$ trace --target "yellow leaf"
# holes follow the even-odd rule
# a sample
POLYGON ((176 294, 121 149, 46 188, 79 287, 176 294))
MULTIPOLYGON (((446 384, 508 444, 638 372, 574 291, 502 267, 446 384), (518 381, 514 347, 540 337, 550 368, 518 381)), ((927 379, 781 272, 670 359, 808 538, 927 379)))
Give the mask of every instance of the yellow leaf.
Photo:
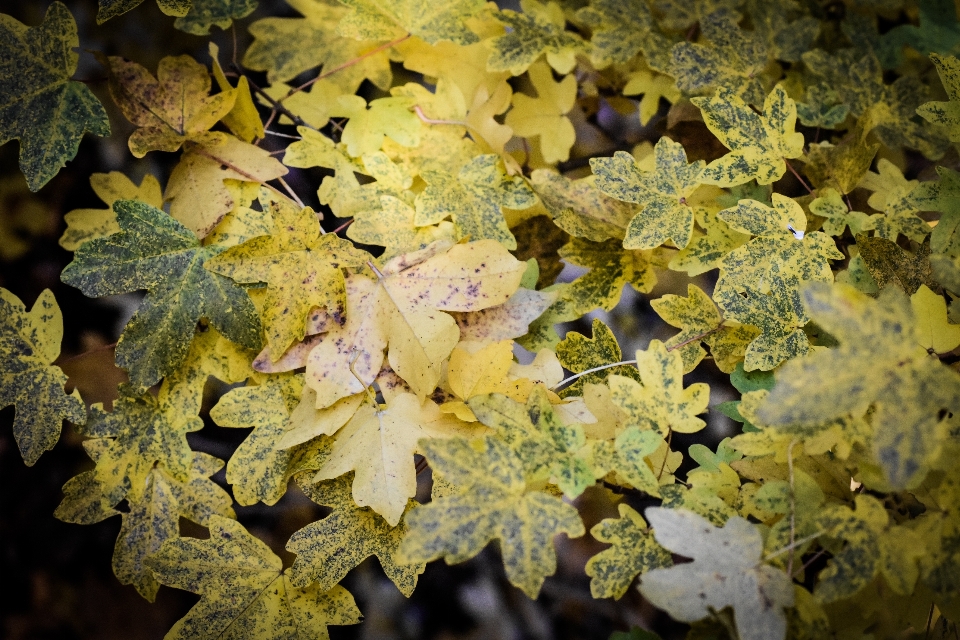
POLYGON ((90 178, 91 186, 96 194, 110 208, 106 209, 76 209, 69 212, 64 216, 67 227, 59 241, 60 246, 70 251, 75 251, 80 245, 89 240, 117 233, 120 229, 116 221, 116 214, 113 210, 113 204, 119 200, 139 200, 157 208, 162 208, 163 202, 161 187, 156 178, 149 174, 145 175, 139 188, 126 176, 119 172, 105 173, 93 173, 90 178))
MULTIPOLYGON (((236 100, 231 111, 223 117, 223 122, 237 137, 246 142, 252 142, 256 139, 265 137, 263 123, 253 102, 247 77, 243 76, 239 79, 236 89, 236 100)), ((218 59, 219 48, 212 41, 209 45, 209 52, 213 62, 213 74, 222 92, 228 92, 234 89, 225 76, 218 59)))
POLYGON ((527 138, 538 137, 545 162, 551 164, 568 160, 570 149, 576 140, 576 133, 570 119, 564 115, 573 108, 577 94, 577 82, 575 76, 567 75, 558 83, 553 81, 552 72, 546 63, 538 62, 529 67, 528 75, 537 93, 537 99, 517 92, 512 98, 513 107, 506 117, 505 124, 513 129, 515 134, 527 138))
POLYGON ((920 345, 933 353, 940 354, 952 351, 960 345, 960 326, 948 322, 946 303, 942 295, 935 294, 925 285, 921 285, 911 297, 911 305, 917 325, 917 335, 920 345))

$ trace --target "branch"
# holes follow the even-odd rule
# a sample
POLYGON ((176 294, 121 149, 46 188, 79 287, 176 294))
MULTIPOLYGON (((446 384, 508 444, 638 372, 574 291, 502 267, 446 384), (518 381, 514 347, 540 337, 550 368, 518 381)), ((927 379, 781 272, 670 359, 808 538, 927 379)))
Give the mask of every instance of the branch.
POLYGON ((309 128, 316 131, 317 129, 308 124, 301 118, 291 112, 278 101, 273 98, 260 87, 248 76, 243 73, 237 65, 231 64, 235 71, 242 77, 246 77, 249 85, 254 92, 260 96, 271 105, 272 109, 293 121, 295 125, 309 128))

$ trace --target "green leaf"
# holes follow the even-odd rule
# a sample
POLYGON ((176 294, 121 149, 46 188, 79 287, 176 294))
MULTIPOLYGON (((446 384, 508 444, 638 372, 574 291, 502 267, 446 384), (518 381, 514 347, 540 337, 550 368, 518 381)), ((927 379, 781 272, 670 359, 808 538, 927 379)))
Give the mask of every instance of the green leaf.
POLYGON ((442 40, 446 40, 465 45, 478 41, 477 37, 463 22, 480 12, 485 4, 483 0, 439 0, 426 3, 416 0, 339 0, 352 10, 338 25, 338 33, 343 36, 363 40, 394 40, 408 33, 432 44, 442 40))
POLYGON ((595 0, 577 12, 577 18, 592 29, 590 56, 596 65, 601 68, 613 63, 626 63, 640 51, 645 50, 648 45, 648 35, 653 25, 653 17, 648 3, 644 0, 595 0))
POLYGON ((593 175, 577 180, 571 180, 553 171, 545 169, 538 169, 533 172, 530 179, 533 188, 542 203, 550 213, 556 225, 573 236, 596 242, 617 238, 622 240, 626 226, 636 213, 636 206, 606 197, 596 186, 593 175))
POLYGON ((671 554, 654 541, 652 532, 640 514, 625 503, 618 506, 620 519, 604 519, 593 527, 590 533, 597 541, 614 545, 592 557, 587 563, 585 571, 591 579, 591 593, 595 599, 611 597, 618 599, 625 593, 635 577, 656 568, 667 567, 672 564, 671 554))
POLYGON ((634 627, 628 632, 614 632, 608 640, 662 640, 661 636, 657 634, 638 627, 634 627))
POLYGON ((745 101, 729 89, 720 88, 712 98, 693 98, 691 102, 701 109, 706 126, 731 152, 708 165, 701 176, 702 182, 723 187, 731 187, 756 179, 761 186, 780 180, 786 171, 785 159, 799 157, 803 153, 804 139, 802 133, 794 131, 796 122, 796 106, 783 87, 778 84, 765 98, 762 114, 754 112, 745 101))
POLYGON ((479 155, 460 170, 456 176, 439 169, 424 171, 422 177, 427 183, 426 189, 417 197, 416 204, 417 214, 414 222, 417 226, 434 225, 450 215, 459 238, 467 237, 472 241, 487 239, 496 240, 509 249, 517 249, 516 241, 508 227, 502 211, 504 207, 512 209, 525 209, 536 203, 536 196, 521 177, 507 177, 499 156, 494 154, 479 155))
POLYGON ((202 36, 207 35, 214 26, 224 30, 229 28, 234 20, 238 20, 251 14, 258 7, 258 0, 192 0, 192 5, 189 12, 185 15, 177 18, 174 23, 175 28, 194 35, 202 36))
POLYGON ((4 88, 0 101, 0 146, 14 139, 20 140, 20 165, 31 191, 37 191, 56 175, 60 168, 75 157, 84 132, 89 131, 99 136, 110 135, 109 121, 105 109, 86 85, 70 79, 77 69, 79 55, 73 49, 79 47, 76 24, 68 9, 60 2, 54 2, 48 9, 42 25, 29 28, 9 16, 0 14, 0 83, 4 88))
POLYGON ((573 317, 564 319, 573 319, 597 308, 609 310, 616 306, 620 299, 623 287, 628 284, 639 292, 649 292, 658 281, 652 265, 653 251, 623 250, 619 241, 610 241, 595 243, 575 238, 558 252, 566 262, 591 269, 575 280, 561 294, 557 302, 550 308, 566 306, 573 317))
POLYGON ((616 199, 642 205, 642 209, 629 223, 623 245, 625 249, 652 249, 670 240, 680 249, 688 246, 693 230, 695 209, 686 201, 700 185, 700 178, 705 166, 703 160, 688 164, 683 146, 663 136, 655 147, 655 170, 651 173, 642 172, 633 156, 620 150, 611 158, 591 158, 591 167, 597 177, 596 185, 605 194, 616 199))
POLYGON ((688 452, 689 456, 700 465, 696 468, 711 472, 718 472, 720 464, 726 464, 743 458, 743 454, 735 450, 731 445, 731 438, 726 437, 717 446, 716 452, 712 452, 709 448, 702 444, 696 443, 690 446, 688 452))
POLYGON ((794 604, 794 594, 790 577, 780 570, 763 563, 763 539, 758 527, 739 517, 731 518, 723 528, 717 528, 700 516, 688 511, 652 507, 646 510, 647 519, 652 525, 657 542, 670 551, 691 558, 693 562, 650 571, 641 578, 640 592, 654 605, 665 610, 675 619, 684 622, 694 622, 726 607, 732 607, 738 636, 743 640, 782 640, 786 637, 787 623, 784 609, 794 604))
POLYGON ((508 71, 515 76, 520 75, 544 53, 549 64, 558 73, 566 75, 572 71, 576 63, 576 54, 586 50, 586 43, 576 34, 565 30, 565 20, 562 8, 554 2, 542 4, 536 0, 523 0, 521 4, 524 10, 521 14, 510 10, 502 10, 495 14, 495 18, 510 29, 507 33, 492 40, 490 56, 487 63, 487 71, 508 71))
POLYGON ((949 0, 919 0, 919 25, 907 24, 898 25, 885 34, 885 38, 899 48, 906 44, 924 55, 947 54, 954 53, 960 45, 960 23, 957 19, 957 12, 954 3, 949 0))
POLYGON ((916 483, 925 472, 925 465, 938 452, 945 435, 939 426, 942 410, 960 411, 960 377, 937 360, 928 356, 918 322, 906 297, 899 288, 889 287, 882 291, 878 300, 873 300, 848 287, 815 283, 804 290, 804 302, 811 319, 840 342, 839 348, 820 350, 787 363, 777 373, 777 384, 757 411, 758 420, 767 425, 816 425, 850 414, 857 419, 873 406, 871 421, 874 430, 872 453, 892 488, 902 488, 916 483))
POLYGON ((850 210, 840 193, 836 189, 828 187, 821 190, 819 196, 809 203, 809 208, 812 214, 828 219, 823 222, 823 231, 829 235, 837 237, 842 236, 848 226, 852 234, 855 235, 873 228, 875 224, 874 216, 869 216, 863 212, 850 210))
MULTIPOLYGON (((99 10, 97 16, 97 24, 101 24, 106 21, 112 18, 127 12, 138 6, 144 0, 99 0, 99 10)), ((192 4, 192 0, 157 0, 157 4, 163 13, 170 16, 185 16, 189 11, 192 4)))
POLYGON ((862 234, 855 237, 859 253, 873 279, 881 290, 888 286, 895 286, 909 295, 914 293, 923 284, 937 291, 941 290, 939 284, 934 280, 929 258, 930 246, 926 243, 920 247, 916 255, 906 251, 890 240, 877 237, 868 237, 862 234))
MULTIPOLYGON (((592 339, 574 331, 568 332, 563 340, 556 345, 555 352, 558 359, 564 368, 574 373, 581 373, 590 369, 623 361, 621 349, 612 331, 600 319, 594 318, 592 326, 592 339)), ((560 393, 561 397, 582 395, 584 385, 588 383, 603 384, 609 375, 614 374, 632 377, 639 381, 639 374, 634 366, 620 365, 584 375, 560 393)))
POLYGON ((734 11, 718 10, 702 18, 699 23, 701 31, 711 45, 689 42, 680 42, 673 46, 670 72, 677 80, 677 86, 683 91, 690 93, 708 93, 715 89, 748 103, 759 105, 763 100, 765 88, 760 78, 769 60, 768 46, 756 32, 742 31, 738 25, 739 17, 734 11))
POLYGON ((838 128, 846 119, 850 110, 847 104, 838 104, 840 100, 839 95, 826 84, 814 84, 807 87, 805 97, 805 102, 796 103, 798 118, 803 126, 831 129, 838 128))
POLYGON ((450 564, 464 561, 476 555, 493 539, 499 539, 508 580, 532 598, 536 597, 545 578, 557 569, 552 540, 560 532, 574 538, 584 534, 584 526, 575 508, 552 495, 537 491, 526 491, 521 462, 506 443, 493 436, 477 441, 478 449, 462 438, 426 441, 423 445, 426 457, 443 478, 461 489, 460 493, 439 498, 411 512, 406 519, 411 531, 400 545, 401 556, 412 562, 426 562, 442 557, 450 564))
POLYGON ((145 289, 149 292, 134 316, 126 326, 117 347, 117 363, 129 371, 134 384, 147 388, 169 374, 185 359, 197 321, 205 317, 226 337, 248 348, 258 348, 260 343, 260 323, 256 310, 244 291, 228 279, 203 269, 205 261, 221 252, 225 247, 214 245, 202 246, 194 234, 162 211, 139 201, 120 201, 115 204, 120 231, 116 234, 87 242, 78 249, 73 260, 60 275, 63 281, 79 288, 88 296, 95 297, 145 289))
MULTIPOLYGON (((319 504, 333 509, 332 513, 321 520, 310 524, 294 533, 287 544, 286 549, 298 555, 292 570, 291 582, 297 586, 305 586, 315 581, 319 590, 331 589, 366 558, 375 554, 384 572, 407 598, 413 593, 419 575, 424 571, 425 563, 419 562, 408 564, 400 561, 398 549, 408 530, 405 519, 401 519, 397 526, 392 527, 372 509, 358 507, 351 495, 352 475, 346 474, 337 479, 316 484, 311 483, 306 476, 298 477, 298 484, 310 499, 319 504)), ((410 514, 418 503, 409 500, 405 514, 410 514)))
POLYGON ((63 330, 62 314, 51 290, 44 290, 28 313, 20 300, 6 289, 0 288, 0 409, 14 404, 16 413, 13 423, 13 434, 25 463, 31 467, 46 450, 51 450, 59 438, 63 419, 79 424, 85 420, 85 407, 77 391, 69 395, 63 391, 67 378, 59 368, 51 363, 59 357, 63 330))
POLYGON ((327 625, 357 624, 361 618, 352 596, 339 585, 325 592, 313 585, 303 588, 294 587, 280 560, 266 544, 251 535, 236 521, 215 516, 210 519, 210 539, 181 538, 166 541, 157 553, 145 561, 160 583, 199 594, 202 599, 166 634, 168 639, 259 638, 265 640, 287 640, 328 639, 327 625))

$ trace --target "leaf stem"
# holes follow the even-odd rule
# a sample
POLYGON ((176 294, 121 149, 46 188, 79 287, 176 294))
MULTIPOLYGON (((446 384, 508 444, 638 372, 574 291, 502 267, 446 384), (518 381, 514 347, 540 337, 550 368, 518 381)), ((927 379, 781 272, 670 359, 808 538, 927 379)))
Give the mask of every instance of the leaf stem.
POLYGON ((789 170, 800 183, 809 193, 813 193, 813 190, 799 174, 792 166, 786 158, 784 158, 784 162, 789 170))
POLYGON ((425 115, 420 105, 414 105, 412 109, 421 121, 427 124, 448 125, 454 125, 468 127, 468 123, 460 121, 433 119, 425 115))
POLYGON ((411 34, 409 34, 384 44, 342 64, 328 71, 322 73, 313 79, 299 86, 292 89, 276 102, 281 103, 286 99, 295 94, 308 88, 318 81, 330 76, 342 70, 350 67, 382 51, 390 48, 410 38, 411 34))
POLYGON ((787 456, 789 479, 790 507, 790 536, 789 541, 790 555, 788 559, 787 576, 793 576, 793 567, 796 525, 796 503, 794 487, 794 476, 793 449, 798 442, 797 438, 793 438, 790 443, 787 450, 787 456))
MULTIPOLYGON (((273 98, 254 82, 249 76, 245 76, 251 89, 265 100, 271 106, 273 110, 287 117, 298 126, 303 126, 314 130, 318 129, 309 125, 301 118, 291 112, 278 101, 273 98)), ((236 64, 231 65, 240 75, 244 75, 236 64)), ((265 130, 267 125, 265 124, 265 130)))

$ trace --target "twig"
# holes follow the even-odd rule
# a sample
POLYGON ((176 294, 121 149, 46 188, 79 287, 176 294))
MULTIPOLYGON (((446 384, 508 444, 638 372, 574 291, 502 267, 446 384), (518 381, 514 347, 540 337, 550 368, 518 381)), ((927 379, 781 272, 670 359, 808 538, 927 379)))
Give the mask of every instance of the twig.
POLYGON ((427 124, 446 125, 454 125, 468 127, 468 123, 461 121, 446 120, 432 119, 425 115, 420 105, 414 105, 412 109, 421 121, 427 124))
POLYGON ((390 48, 410 38, 411 34, 409 34, 389 42, 365 53, 330 70, 322 73, 315 78, 299 86, 292 89, 277 102, 281 102, 293 95, 308 88, 318 81, 330 76, 342 70, 350 67, 382 51, 390 48))
POLYGON ((265 134, 278 137, 295 140, 302 140, 302 137, 285 134, 273 131, 265 130, 265 134))
POLYGON ((100 346, 61 360, 56 361, 54 364, 59 366, 65 363, 80 359, 99 352, 115 348, 118 344, 116 342, 109 344, 100 346))
POLYGON ((332 233, 336 234, 345 229, 356 220, 352 218, 346 222, 335 229, 330 233, 332 233))
POLYGON ((368 397, 375 409, 379 410, 379 406, 376 400, 376 397, 368 385, 360 377, 355 370, 354 366, 356 361, 359 357, 361 352, 355 345, 351 350, 351 355, 348 362, 349 369, 351 373, 355 378, 363 387, 368 397))
POLYGON ((783 159, 787 167, 794 176, 800 183, 809 193, 813 193, 813 189, 809 186, 799 174, 792 166, 786 158, 783 159))
MULTIPOLYGON (((247 76, 247 80, 250 87, 253 91, 264 99, 272 108, 274 112, 278 112, 288 118, 298 126, 303 126, 315 130, 317 130, 311 126, 298 116, 292 113, 277 100, 272 97, 263 89, 247 76)), ((235 63, 231 66, 239 73, 243 74, 235 63)), ((271 116, 270 121, 275 117, 271 116)), ((268 124, 263 125, 266 128, 268 124)))
POLYGON ((790 503, 790 546, 791 552, 788 561, 787 576, 793 576, 793 566, 794 554, 793 549, 795 545, 796 507, 794 485, 794 470, 792 453, 794 446, 799 443, 797 439, 793 439, 788 446, 787 456, 789 479, 790 503))
MULTIPOLYGON (((294 202, 302 209, 306 206, 304 204, 301 200, 297 195, 281 176, 276 179, 284 188, 287 193, 294 202)), ((322 229, 321 227, 321 232, 325 233, 322 229)))

